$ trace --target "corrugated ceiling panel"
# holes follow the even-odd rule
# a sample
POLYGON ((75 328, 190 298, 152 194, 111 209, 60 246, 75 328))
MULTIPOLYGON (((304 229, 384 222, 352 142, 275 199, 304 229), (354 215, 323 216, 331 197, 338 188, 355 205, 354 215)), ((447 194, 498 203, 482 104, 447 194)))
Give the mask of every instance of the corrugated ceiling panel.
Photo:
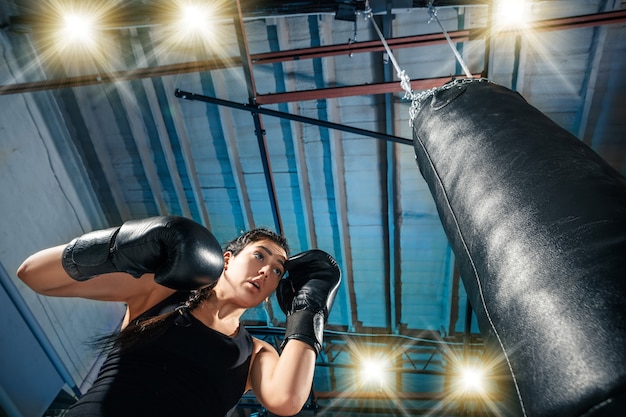
MULTIPOLYGON (((190 143, 190 151, 193 156, 196 172, 202 188, 203 203, 207 208, 211 229, 221 241, 225 241, 233 237, 240 230, 246 227, 237 190, 236 175, 229 159, 229 143, 226 136, 229 130, 225 128, 216 106, 200 102, 177 99, 176 105, 180 106, 180 113, 184 121, 184 128, 190 143)), ((207 74, 173 77, 171 83, 174 87, 201 94, 215 96, 215 90, 212 77, 207 74)))
POLYGON ((442 312, 441 303, 448 305, 448 301, 440 298, 448 296, 448 291, 443 291, 451 277, 451 269, 452 263, 450 249, 433 201, 426 184, 419 172, 412 147, 400 147, 399 170, 399 181, 400 209, 402 213, 402 223, 399 231, 400 235, 402 282, 401 303, 401 321, 410 329, 422 329, 439 330, 442 325, 447 328, 448 312, 442 312), (433 304, 433 299, 438 299, 439 305, 433 304))
POLYGON ((582 2, 573 2, 566 0, 553 0, 549 1, 537 1, 532 3, 529 11, 531 20, 548 19, 561 17, 576 16, 595 13, 603 11, 604 8, 612 3, 612 1, 600 0, 589 0, 582 2))
POLYGON ((386 310, 388 303, 385 288, 385 283, 388 278, 388 274, 385 270, 382 234, 382 225, 366 225, 350 228, 353 255, 360 260, 353 268, 354 290, 356 294, 356 304, 359 319, 365 327, 379 327, 384 328, 388 326, 386 310))
POLYGON ((591 104, 590 119, 585 137, 585 142, 590 144, 597 151, 616 169, 626 175, 626 154, 623 150, 624 135, 618 131, 626 125, 626 99, 626 78, 622 75, 626 73, 626 26, 622 24, 610 27, 605 42, 606 48, 603 53, 599 66, 600 78, 602 82, 595 85, 595 91, 593 103, 591 104))
MULTIPOLYGON (((93 142, 97 149, 98 157, 102 159, 110 159, 102 164, 110 165, 115 176, 115 182, 122 192, 122 201, 125 201, 134 216, 146 216, 158 213, 158 208, 153 197, 152 191, 148 185, 146 174, 142 164, 138 149, 128 122, 128 115, 125 110, 120 99, 120 94, 109 86, 80 87, 75 90, 78 107, 85 107, 85 115, 93 142), (91 100, 96 96, 100 96, 100 100, 91 100)), ((127 83, 123 86, 130 88, 127 83)))

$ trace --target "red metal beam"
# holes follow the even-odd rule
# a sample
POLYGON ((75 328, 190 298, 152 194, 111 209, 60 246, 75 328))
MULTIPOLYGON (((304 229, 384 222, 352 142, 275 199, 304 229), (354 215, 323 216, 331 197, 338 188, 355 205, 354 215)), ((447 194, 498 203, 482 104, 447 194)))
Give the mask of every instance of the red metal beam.
POLYGON ((191 73, 208 71, 216 69, 220 69, 242 65, 240 57, 231 57, 233 58, 208 60, 166 65, 146 68, 140 68, 124 71, 120 71, 56 79, 15 84, 0 86, 0 95, 18 94, 22 93, 67 88, 108 83, 122 81, 134 80, 186 73, 191 73))
MULTIPOLYGON (((254 65, 318 58, 356 53, 376 52, 386 50, 380 40, 375 40, 346 44, 342 44, 264 53, 251 55, 251 60, 254 65)), ((436 33, 406 37, 388 39, 386 41, 391 48, 396 49, 446 43, 447 41, 443 34, 436 33)), ((483 29, 477 29, 473 30, 466 30, 447 32, 453 41, 458 42, 466 41, 478 36, 482 33, 483 29)))
MULTIPOLYGON (((319 47, 281 51, 251 55, 252 64, 272 63, 350 54, 383 51, 384 47, 380 40, 349 44, 331 45, 319 47)), ((626 21, 626 10, 616 11, 562 18, 544 20, 533 22, 528 30, 540 31, 553 30, 560 30, 621 23, 626 21)), ((435 34, 430 34, 388 39, 386 41, 391 49, 398 49, 443 43, 447 42, 442 32, 435 34)), ((484 36, 486 28, 447 32, 454 42, 460 42, 480 38, 484 36)), ((500 31, 497 33, 517 32, 513 30, 500 31)))
MULTIPOLYGON (((292 102, 330 98, 337 98, 350 96, 395 93, 402 91, 399 82, 382 83, 291 92, 257 95, 257 104, 272 104, 284 102, 292 102)), ((309 58, 339 55, 358 52, 368 52, 384 50, 381 41, 371 41, 349 45, 345 44, 253 55, 251 57, 253 64, 288 61, 309 58)), ((571 17, 545 20, 534 22, 528 30, 537 31, 562 30, 626 22, 626 10, 609 12, 571 17)), ((427 45, 447 42, 443 34, 431 34, 391 39, 386 42, 394 49, 427 45)), ((411 81, 411 86, 414 91, 424 90, 438 86, 450 80, 451 76, 411 81)), ((485 28, 479 29, 449 32, 451 39, 456 42, 473 39, 483 35, 485 28)), ((517 29, 497 32, 501 34, 516 33, 517 29)), ((465 77, 460 75, 453 78, 465 77)), ((475 79, 481 75, 474 75, 475 79)))
POLYGON ((619 10, 608 12, 571 17, 538 21, 531 24, 531 30, 539 31, 556 30, 561 30, 579 28, 598 26, 611 24, 622 23, 626 22, 626 10, 619 10))
MULTIPOLYGON (((337 98, 350 96, 367 95, 371 95, 402 92, 402 88, 399 82, 387 82, 352 86, 336 87, 292 92, 257 95, 256 100, 258 104, 272 104, 286 102, 294 102, 323 99, 337 98)), ((453 78, 464 78, 466 75, 453 76, 413 80, 411 82, 411 87, 413 91, 420 91, 440 86, 453 78)), ((481 74, 474 74, 473 78, 480 78, 481 74)))

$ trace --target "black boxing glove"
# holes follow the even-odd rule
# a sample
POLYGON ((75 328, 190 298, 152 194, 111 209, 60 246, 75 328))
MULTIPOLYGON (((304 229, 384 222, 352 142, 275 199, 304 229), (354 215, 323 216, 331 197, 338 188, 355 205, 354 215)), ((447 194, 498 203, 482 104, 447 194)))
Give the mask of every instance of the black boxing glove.
POLYGON ((280 281, 276 294, 280 306, 287 317, 285 337, 281 345, 281 350, 290 339, 300 340, 312 346, 318 355, 322 346, 324 328, 337 291, 341 280, 341 272, 334 258, 325 252, 317 249, 313 249, 296 255, 288 259, 286 263, 287 277, 280 281))
POLYGON ((154 273, 156 283, 178 290, 189 290, 201 288, 215 282, 220 276, 224 267, 223 253, 220 244, 208 229, 187 218, 175 216, 160 216, 139 220, 129 220, 119 227, 96 231, 85 234, 71 241, 63 251, 62 264, 66 272, 76 281, 85 281, 97 275, 113 272, 126 272, 137 278, 146 273, 154 273))

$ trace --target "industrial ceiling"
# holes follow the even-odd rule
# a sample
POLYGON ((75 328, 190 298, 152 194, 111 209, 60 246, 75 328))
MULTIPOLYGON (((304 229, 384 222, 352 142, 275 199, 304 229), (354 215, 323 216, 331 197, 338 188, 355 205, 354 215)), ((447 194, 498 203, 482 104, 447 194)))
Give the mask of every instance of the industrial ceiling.
MULTIPOLYGON (((325 349, 319 357, 312 394, 301 415, 351 416, 422 415, 515 415, 505 369, 497 364, 491 398, 461 396, 453 390, 457 363, 470 356, 484 363, 488 352, 474 320, 431 194, 421 176, 415 160, 409 116, 410 100, 405 98, 397 68, 410 78, 412 91, 420 92, 462 77, 484 78, 518 92, 531 104, 596 151, 618 171, 626 174, 626 11, 623 2, 611 0, 563 1, 527 1, 528 24, 522 29, 506 24, 492 1, 343 1, 259 1, 205 2, 216 6, 216 21, 196 39, 183 38, 169 27, 171 2, 147 0, 81 3, 98 7, 106 23, 92 53, 50 40, 54 17, 62 12, 62 0, 11 0, 0 5, 4 41, 0 93, 9 100, 28 95, 41 114, 31 120, 39 129, 49 131, 60 154, 82 162, 67 168, 89 185, 83 196, 84 210, 114 226, 128 219, 167 214, 183 215, 206 225, 223 243, 247 228, 266 226, 285 234, 294 253, 316 247, 331 253, 340 264, 344 278, 327 326, 325 349), (359 379, 358 360, 371 353, 392 359, 385 384, 369 385, 359 379)), ((274 300, 244 315, 253 335, 279 344, 284 317, 274 300)), ((242 417, 264 412, 251 394, 244 397, 237 412, 242 417)))

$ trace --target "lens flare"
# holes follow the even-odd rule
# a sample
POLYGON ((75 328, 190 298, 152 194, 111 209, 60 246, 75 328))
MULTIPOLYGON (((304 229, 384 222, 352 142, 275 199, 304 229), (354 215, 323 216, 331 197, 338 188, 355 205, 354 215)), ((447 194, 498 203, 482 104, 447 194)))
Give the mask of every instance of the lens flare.
POLYGON ((363 382, 369 384, 377 384, 384 385, 386 379, 385 376, 385 371, 389 368, 389 364, 385 361, 381 359, 377 358, 365 358, 361 364, 361 369, 360 374, 363 382))
POLYGON ((496 4, 496 14, 495 19, 496 27, 509 30, 513 28, 518 29, 522 29, 527 25, 528 13, 527 6, 525 0, 498 0, 496 4))
POLYGON ((31 37, 37 58, 24 71, 25 75, 31 71, 39 71, 44 68, 49 78, 73 76, 88 74, 97 74, 114 70, 116 54, 111 51, 114 40, 110 38, 111 32, 106 30, 110 23, 111 17, 119 5, 118 1, 103 2, 94 0, 73 1, 61 0, 41 0, 28 7, 22 7, 22 13, 32 19, 33 31, 31 37))
POLYGON ((227 3, 220 1, 207 1, 175 0, 163 12, 161 33, 159 37, 160 42, 167 48, 203 48, 209 51, 219 50, 219 46, 224 42, 224 22, 232 22, 226 18, 229 14, 227 3))
POLYGON ((190 4, 188 5, 182 5, 181 10, 180 27, 189 30, 190 32, 201 31, 209 23, 210 14, 209 16, 210 10, 205 8, 200 7, 197 5, 190 4))
POLYGON ((94 30, 94 20, 93 16, 78 14, 68 14, 63 18, 65 25, 62 30, 62 34, 73 41, 89 41, 93 40, 94 30))
POLYGON ((484 371, 481 369, 469 367, 461 371, 462 373, 460 377, 460 386, 465 392, 476 393, 480 393, 485 390, 484 377, 484 371))

